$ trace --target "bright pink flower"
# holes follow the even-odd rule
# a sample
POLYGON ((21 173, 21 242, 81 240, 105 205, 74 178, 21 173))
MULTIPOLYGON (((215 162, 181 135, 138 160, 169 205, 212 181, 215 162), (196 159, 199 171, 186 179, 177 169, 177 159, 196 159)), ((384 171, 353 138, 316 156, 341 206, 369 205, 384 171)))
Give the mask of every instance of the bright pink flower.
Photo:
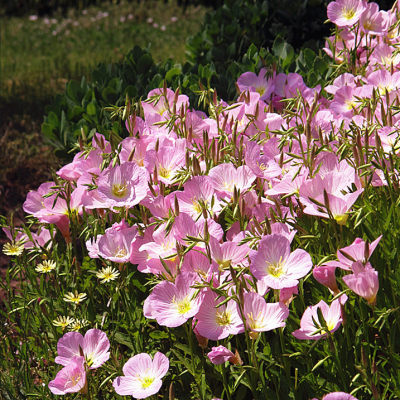
POLYGON ((217 308, 217 305, 225 299, 221 298, 217 298, 217 294, 210 290, 206 290, 200 309, 196 316, 197 321, 196 330, 202 336, 212 340, 219 340, 225 338, 231 334, 235 335, 244 331, 243 321, 240 317, 236 302, 234 300, 230 300, 225 304, 217 308))
POLYGON ((297 248, 294 252, 290 252, 290 242, 286 237, 274 234, 263 237, 260 242, 257 252, 251 258, 250 270, 257 279, 264 279, 268 286, 275 289, 279 289, 296 286, 298 284, 298 280, 306 275, 312 267, 312 261, 310 255, 305 251, 297 248))
POLYGON ((235 358, 235 354, 233 353, 225 347, 221 345, 217 347, 212 347, 212 349, 207 355, 211 362, 216 365, 222 364, 226 362, 226 361, 230 361, 234 359, 235 358))
POLYGON ((322 326, 318 316, 318 308, 321 312, 326 324, 328 331, 332 333, 336 331, 342 323, 341 308, 341 304, 340 299, 335 299, 329 307, 322 299, 317 305, 308 307, 305 311, 300 322, 300 328, 292 333, 297 339, 304 340, 316 340, 325 337, 329 334, 322 326))
POLYGON ((328 19, 339 27, 351 26, 358 22, 362 13, 365 9, 365 2, 358 0, 338 0, 328 4, 327 11, 328 19))
POLYGON ((78 392, 85 386, 86 382, 85 359, 81 356, 75 356, 70 359, 68 364, 57 373, 56 377, 53 381, 49 382, 49 388, 52 393, 58 395, 65 395, 63 394, 78 392))
POLYGON ((248 329, 255 332, 269 331, 281 327, 285 327, 285 321, 289 314, 289 309, 282 303, 267 303, 263 297, 254 292, 248 292, 243 295, 244 304, 243 305, 243 311, 248 329))
POLYGON ((151 293, 144 302, 143 311, 146 318, 152 318, 156 319, 159 325, 170 327, 176 327, 184 324, 187 320, 195 315, 199 310, 202 300, 202 294, 196 295, 197 289, 191 287, 199 281, 198 274, 185 272, 178 275, 174 283, 168 281, 164 281, 156 285, 151 293))
POLYGON ((90 369, 95 369, 99 367, 108 360, 110 355, 109 351, 110 344, 106 334, 102 331, 98 329, 91 329, 86 332, 85 336, 83 336, 78 332, 68 332, 61 338, 59 340, 57 344, 57 351, 58 355, 55 359, 56 363, 66 366, 68 366, 71 361, 74 357, 81 357, 81 351, 83 352, 84 360, 90 369))
POLYGON ((123 367, 124 376, 117 377, 113 382, 113 386, 117 394, 124 396, 132 396, 137 399, 143 399, 155 394, 160 390, 162 383, 161 377, 163 379, 169 368, 169 360, 164 354, 157 352, 152 360, 149 354, 145 353, 138 354, 128 360, 123 367))
POLYGON ((376 301, 376 296, 379 289, 379 284, 378 273, 368 262, 365 266, 360 262, 353 263, 351 268, 354 274, 350 274, 343 277, 343 280, 348 287, 354 292, 367 300, 369 304, 374 305, 376 301))

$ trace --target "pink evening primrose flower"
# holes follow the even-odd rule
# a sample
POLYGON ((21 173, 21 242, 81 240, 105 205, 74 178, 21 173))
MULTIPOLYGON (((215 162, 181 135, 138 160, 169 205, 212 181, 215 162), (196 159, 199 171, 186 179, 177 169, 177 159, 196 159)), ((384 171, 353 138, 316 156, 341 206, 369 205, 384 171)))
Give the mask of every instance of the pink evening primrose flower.
POLYGON ((110 355, 109 351, 110 344, 108 339, 106 333, 98 329, 89 329, 84 336, 78 332, 69 332, 59 339, 57 346, 57 350, 58 356, 55 358, 55 362, 64 366, 68 366, 72 359, 76 357, 80 357, 82 352, 86 363, 89 369, 95 369, 99 367, 108 360, 110 355))
POLYGON ((365 5, 364 1, 356 0, 338 0, 328 4, 327 11, 328 19, 333 23, 339 27, 351 26, 355 24, 359 20, 361 15, 365 9, 365 5))
POLYGON ((318 314, 318 308, 321 311, 327 327, 328 331, 332 333, 338 329, 342 322, 341 307, 341 303, 340 299, 335 299, 329 307, 322 299, 317 305, 308 307, 303 314, 300 323, 300 327, 301 328, 291 333, 298 339, 303 340, 316 340, 328 336, 329 333, 322 327, 318 314))
MULTIPOLYGON (((322 400, 357 400, 355 397, 347 393, 343 392, 333 392, 323 396, 322 400)), ((315 398, 311 400, 319 400, 315 398)))
POLYGON ((312 267, 312 261, 310 255, 305 251, 297 248, 294 252, 290 252, 290 242, 285 236, 273 234, 265 236, 260 242, 257 252, 250 256, 251 260, 250 270, 256 279, 263 279, 268 286, 274 289, 281 289, 295 286, 298 284, 298 280, 306 275, 312 267))
POLYGON ((272 79, 266 79, 266 69, 262 68, 257 76, 254 72, 245 72, 238 78, 237 85, 240 91, 242 92, 246 90, 259 93, 261 100, 265 100, 269 99, 273 91, 274 87, 272 79))
POLYGON ((219 340, 227 337, 231 334, 235 335, 243 332, 244 330, 243 322, 239 314, 237 304, 234 300, 230 300, 219 307, 216 306, 223 301, 223 298, 217 298, 217 294, 210 290, 206 290, 200 309, 196 316, 197 321, 196 329, 197 333, 206 338, 213 340, 219 340))
POLYGON ((184 272, 177 276, 175 283, 164 281, 155 286, 152 292, 144 302, 143 311, 146 318, 152 318, 156 319, 159 325, 170 327, 176 327, 184 324, 187 320, 195 315, 199 310, 201 304, 202 296, 200 295, 196 296, 197 289, 191 287, 199 280, 197 273, 184 272))
POLYGON ((285 321, 289 314, 289 309, 282 303, 267 303, 263 297, 257 293, 253 292, 249 292, 243 294, 243 312, 246 320, 246 324, 249 329, 254 332, 259 332, 268 331, 285 326, 285 321))
POLYGON ((78 392, 83 389, 86 383, 85 359, 81 356, 77 356, 70 359, 68 364, 58 372, 55 379, 49 382, 48 386, 51 392, 56 395, 65 395, 63 394, 78 392))
POLYGON ((101 173, 98 179, 98 193, 108 208, 121 207, 132 207, 137 204, 146 197, 148 190, 148 182, 149 178, 146 169, 139 167, 135 162, 125 162, 124 164, 113 167, 109 167, 101 173))
POLYGON ((238 363, 237 357, 233 352, 229 350, 225 347, 221 345, 216 347, 212 347, 212 349, 207 355, 209 359, 213 364, 217 365, 225 363, 227 361, 229 361, 235 364, 238 363))
POLYGON ((352 268, 353 274, 350 274, 343 277, 343 280, 345 283, 353 292, 367 300, 370 305, 374 305, 376 301, 376 297, 379 287, 378 273, 368 262, 365 266, 360 262, 356 262, 352 264, 352 268))
POLYGON ((124 376, 120 376, 115 379, 113 383, 113 386, 117 394, 124 396, 130 395, 137 399, 143 399, 155 394, 160 390, 162 383, 161 379, 165 376, 169 368, 169 360, 164 354, 157 352, 152 360, 149 354, 145 353, 138 354, 128 360, 123 367, 124 376))

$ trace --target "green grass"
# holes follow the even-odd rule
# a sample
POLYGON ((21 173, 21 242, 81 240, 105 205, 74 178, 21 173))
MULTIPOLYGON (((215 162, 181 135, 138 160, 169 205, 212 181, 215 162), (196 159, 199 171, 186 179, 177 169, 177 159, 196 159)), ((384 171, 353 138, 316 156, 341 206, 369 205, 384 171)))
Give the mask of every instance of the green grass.
POLYGON ((50 17, 17 17, 0 19, 1 47, 0 70, 0 97, 9 97, 16 96, 23 99, 27 96, 49 94, 62 90, 67 80, 85 75, 90 77, 90 72, 99 62, 118 62, 135 45, 150 48, 155 61, 161 61, 171 57, 178 62, 185 61, 185 42, 187 37, 197 32, 202 21, 205 8, 189 6, 185 11, 177 5, 176 1, 169 1, 166 5, 163 1, 148 0, 140 3, 130 3, 123 1, 119 4, 108 4, 101 7, 90 7, 85 10, 69 10, 66 16, 58 15, 50 17))

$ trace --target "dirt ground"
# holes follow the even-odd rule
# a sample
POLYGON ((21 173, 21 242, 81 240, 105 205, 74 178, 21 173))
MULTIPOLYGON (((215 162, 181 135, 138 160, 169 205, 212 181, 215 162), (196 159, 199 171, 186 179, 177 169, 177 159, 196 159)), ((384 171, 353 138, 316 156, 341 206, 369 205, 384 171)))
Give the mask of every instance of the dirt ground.
MULTIPOLYGON (((18 108, 10 104, 0 103, 0 215, 9 218, 13 216, 14 225, 21 225, 24 217, 22 206, 28 192, 35 189, 42 183, 52 179, 52 173, 57 170, 60 164, 53 153, 53 149, 43 142, 40 132, 43 112, 40 107, 36 112, 25 113, 23 104, 18 108)), ((0 228, 0 280, 4 277, 6 269, 10 261, 10 257, 4 255, 1 250, 6 241, 6 237, 0 228)), ((0 303, 4 298, 0 290, 0 303)))

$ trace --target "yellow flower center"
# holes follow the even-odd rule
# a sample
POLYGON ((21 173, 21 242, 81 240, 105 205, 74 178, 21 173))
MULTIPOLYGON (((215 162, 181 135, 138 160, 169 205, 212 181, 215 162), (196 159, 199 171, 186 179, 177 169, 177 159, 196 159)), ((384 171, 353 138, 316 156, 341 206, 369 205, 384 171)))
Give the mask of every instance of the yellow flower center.
POLYGON ((127 256, 127 250, 124 248, 117 247, 117 250, 116 248, 114 256, 118 258, 123 258, 127 256))
POLYGON ((269 275, 273 275, 272 276, 277 278, 284 274, 284 263, 281 256, 278 262, 271 263, 267 263, 267 271, 269 275))
POLYGON ((127 184, 125 183, 122 183, 118 184, 114 184, 112 187, 112 193, 115 197, 122 198, 126 196, 127 192, 127 184))
POLYGON ((75 374, 70 377, 70 381, 72 382, 73 386, 77 385, 77 384, 80 380, 81 379, 81 375, 78 373, 76 374, 75 374))
POLYGON ((143 389, 148 388, 154 382, 155 378, 153 377, 142 377, 144 378, 140 378, 140 383, 141 381, 142 387, 143 389))
POLYGON ((261 97, 265 92, 265 87, 261 86, 257 86, 259 87, 256 87, 256 92, 260 94, 261 97))
POLYGON ((342 14, 344 18, 349 20, 353 18, 355 16, 355 12, 356 13, 354 8, 346 8, 344 9, 342 14))
POLYGON ((170 177, 171 173, 171 171, 170 170, 163 167, 159 167, 158 169, 158 173, 160 177, 167 179, 170 177))
POLYGON ((348 217, 348 214, 341 214, 343 215, 338 215, 334 216, 335 221, 340 225, 345 225, 347 221, 348 217))
POLYGON ((186 297, 178 302, 177 303, 177 309, 179 314, 184 314, 190 311, 192 307, 190 300, 186 297))
POLYGON ((225 311, 221 312, 217 312, 216 315, 216 323, 221 326, 225 326, 230 324, 231 322, 231 315, 229 312, 225 311))

